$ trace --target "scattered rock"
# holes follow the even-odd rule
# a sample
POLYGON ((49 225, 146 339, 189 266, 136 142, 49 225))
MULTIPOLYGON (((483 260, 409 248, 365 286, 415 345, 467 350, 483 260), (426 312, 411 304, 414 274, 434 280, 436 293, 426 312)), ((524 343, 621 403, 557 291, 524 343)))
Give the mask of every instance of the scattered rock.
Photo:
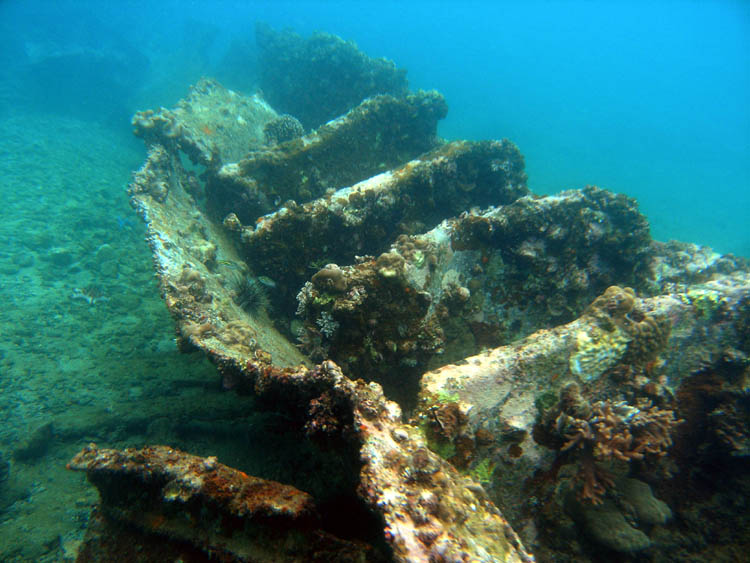
POLYGON ((42 259, 50 263, 54 266, 62 268, 70 266, 74 260, 73 254, 69 249, 57 247, 52 249, 46 254, 42 255, 42 259))
POLYGON ((54 431, 52 421, 38 428, 25 439, 21 441, 18 447, 14 450, 13 455, 14 459, 25 462, 33 462, 44 456, 47 452, 54 439, 54 431))

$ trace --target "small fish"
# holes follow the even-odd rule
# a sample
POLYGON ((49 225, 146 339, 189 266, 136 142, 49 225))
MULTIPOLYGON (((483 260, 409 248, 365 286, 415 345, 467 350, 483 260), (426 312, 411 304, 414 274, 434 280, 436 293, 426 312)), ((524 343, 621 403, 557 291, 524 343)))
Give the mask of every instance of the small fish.
POLYGON ((116 219, 118 224, 118 228, 121 230, 128 228, 128 229, 133 227, 134 223, 132 219, 128 217, 117 216, 116 219))
POLYGON ((234 269, 241 269, 241 266, 239 265, 235 262, 227 260, 217 260, 217 263, 231 268, 234 269))
POLYGON ((271 288, 275 288, 277 284, 276 283, 275 281, 270 278, 266 276, 260 276, 256 278, 258 282, 259 282, 267 287, 271 288))

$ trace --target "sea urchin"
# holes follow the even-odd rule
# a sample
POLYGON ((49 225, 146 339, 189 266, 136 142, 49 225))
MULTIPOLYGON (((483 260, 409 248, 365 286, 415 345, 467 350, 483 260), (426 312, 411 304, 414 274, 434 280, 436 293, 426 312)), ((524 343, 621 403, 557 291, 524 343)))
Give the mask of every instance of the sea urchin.
POLYGON ((237 274, 231 282, 231 286, 234 302, 247 312, 253 314, 268 308, 269 304, 269 299, 262 283, 255 278, 237 274))

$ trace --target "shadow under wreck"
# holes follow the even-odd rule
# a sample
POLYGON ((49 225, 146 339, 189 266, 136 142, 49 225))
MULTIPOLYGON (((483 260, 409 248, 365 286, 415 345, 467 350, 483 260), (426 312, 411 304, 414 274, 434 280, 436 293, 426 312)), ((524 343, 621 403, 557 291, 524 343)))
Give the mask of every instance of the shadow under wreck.
MULTIPOLYGON (((592 560, 612 552, 624 560, 662 545, 681 531, 667 526, 673 511, 651 493, 667 494, 663 472, 680 425, 694 416, 675 388, 731 349, 735 378, 747 377, 750 278, 746 261, 691 245, 654 242, 634 200, 592 186, 543 197, 529 193, 522 155, 511 141, 440 141, 435 130, 448 108, 439 92, 407 92, 402 71, 359 54, 355 66, 364 73, 371 63, 385 86, 334 119, 307 133, 291 116, 281 116, 259 96, 244 97, 204 78, 174 110, 139 112, 133 119, 136 134, 148 144, 148 157, 129 188, 133 206, 145 221, 163 298, 176 323, 180 348, 202 350, 216 364, 226 388, 254 395, 261 407, 284 415, 300 438, 314 443, 321 459, 340 458, 338 490, 325 490, 326 475, 306 481, 295 475, 292 456, 285 485, 251 477, 218 463, 159 446, 121 452, 87 448, 71 464, 100 488, 102 503, 84 548, 87 560, 103 560, 123 543, 95 543, 114 529, 151 550, 156 538, 168 538, 174 554, 239 561, 532 561, 531 550, 542 560, 592 560), (145 494, 118 494, 122 488, 145 494)), ((265 65, 279 49, 336 51, 353 47, 327 34, 304 39, 263 29, 265 65)), ((730 404, 736 417, 721 427, 736 456, 746 458, 746 395, 735 381, 730 404)), ((288 100, 267 73, 263 87, 271 100, 288 100)))

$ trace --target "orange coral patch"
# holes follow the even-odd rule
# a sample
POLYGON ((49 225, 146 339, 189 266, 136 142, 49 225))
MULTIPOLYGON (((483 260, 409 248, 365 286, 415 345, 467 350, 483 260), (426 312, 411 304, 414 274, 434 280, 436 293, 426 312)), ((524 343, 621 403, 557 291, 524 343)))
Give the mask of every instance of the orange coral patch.
POLYGON ((155 530, 161 527, 166 521, 166 517, 162 514, 155 514, 147 516, 147 521, 150 528, 155 530))

